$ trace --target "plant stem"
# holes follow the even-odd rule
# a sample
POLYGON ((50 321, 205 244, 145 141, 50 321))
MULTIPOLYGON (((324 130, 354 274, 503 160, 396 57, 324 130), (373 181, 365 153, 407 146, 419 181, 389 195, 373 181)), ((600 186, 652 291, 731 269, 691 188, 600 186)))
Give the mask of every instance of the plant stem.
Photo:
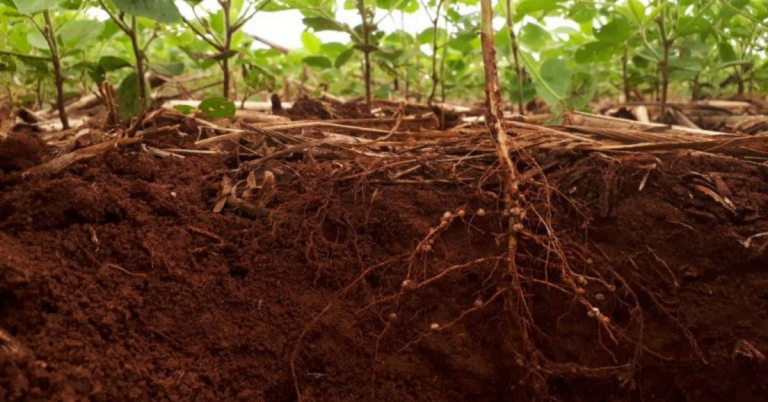
POLYGON ((699 82, 700 76, 699 74, 696 74, 693 81, 692 82, 692 90, 691 101, 694 102, 698 101, 700 98, 700 86, 699 82))
POLYGON ((358 11, 359 11, 362 21, 363 41, 365 49, 363 50, 364 54, 364 69, 365 95, 366 105, 370 105, 371 99, 371 64, 370 55, 371 51, 370 47, 370 30, 367 13, 368 11, 365 6, 365 0, 357 0, 358 11))
MULTIPOLYGON (((505 200, 508 208, 520 208, 519 186, 520 182, 520 176, 516 167, 511 160, 508 145, 509 141, 504 124, 494 46, 494 33, 492 25, 493 15, 491 0, 481 0, 482 26, 481 39, 485 74, 486 102, 485 121, 494 142, 502 170, 506 172, 504 176, 505 190, 505 200)), ((519 214, 511 213, 510 218, 508 253, 510 268, 513 280, 519 279, 516 271, 515 258, 518 235, 517 237, 516 225, 521 223, 519 214)))
POLYGON ((661 119, 663 119, 666 113, 667 102, 668 98, 669 76, 669 59, 670 49, 673 43, 673 39, 667 37, 664 16, 664 11, 662 11, 660 17, 656 20, 659 30, 660 40, 662 41, 663 49, 663 54, 661 62, 659 63, 659 67, 661 74, 661 99, 660 103, 661 113, 661 119))
POLYGON ((135 70, 136 70, 139 87, 139 91, 142 108, 143 109, 147 103, 146 82, 144 68, 144 60, 141 49, 138 42, 138 30, 137 17, 131 15, 131 26, 128 32, 126 32, 130 38, 136 62, 135 70))
POLYGON ((272 49, 276 50, 282 54, 285 55, 289 53, 289 49, 283 46, 256 35, 249 34, 250 37, 256 41, 266 45, 270 47, 272 49))
POLYGON ((744 94, 745 88, 744 81, 745 83, 742 73, 744 70, 744 66, 737 66, 736 69, 735 74, 737 81, 737 95, 741 96, 744 94))
MULTIPOLYGON (((364 66, 365 94, 366 104, 370 106, 371 98, 371 67, 370 52, 366 51, 364 55, 364 66)), ((366 40, 367 43, 367 37, 366 40)))
POLYGON ((43 14, 45 22, 45 28, 43 33, 49 46, 51 53, 51 59, 54 69, 54 75, 57 94, 57 106, 63 129, 67 129, 70 127, 64 103, 64 79, 62 71, 60 55, 59 53, 53 25, 49 11, 45 10, 43 14))
POLYGON ((524 94, 523 83, 523 76, 524 70, 519 59, 519 44, 514 29, 513 13, 512 12, 510 0, 506 0, 506 23, 508 30, 512 49, 513 61, 517 79, 518 87, 518 97, 517 101, 518 107, 518 113, 523 116, 525 112, 523 101, 524 94))
MULTIPOLYGON (((404 77, 405 83, 403 93, 403 99, 407 100, 409 96, 410 80, 410 66, 406 63, 404 77)), ((405 12, 401 10, 401 35, 403 46, 403 52, 405 53, 409 50, 406 46, 407 42, 406 41, 406 33, 405 29, 404 18, 405 12)))
POLYGON ((213 40, 207 36, 195 26, 193 22, 185 18, 181 19, 198 37, 206 42, 216 50, 221 51, 222 45, 217 42, 218 41, 213 40))
POLYGON ((444 27, 445 35, 444 42, 442 46, 441 69, 440 73, 441 81, 440 79, 441 93, 441 102, 444 103, 446 102, 445 72, 447 57, 447 50, 448 48, 447 43, 449 42, 448 23, 447 17, 443 19, 445 19, 445 29, 444 27))
POLYGON ((222 66, 223 78, 223 96, 228 99, 230 95, 230 82, 231 78, 229 57, 232 43, 232 37, 234 33, 234 28, 231 24, 231 17, 230 13, 231 7, 231 0, 220 0, 220 4, 223 10, 225 27, 225 39, 222 52, 223 54, 222 66))
POLYGON ((36 105, 38 109, 42 109, 43 105, 42 92, 42 78, 38 78, 37 80, 36 95, 36 101, 37 105, 36 105))
POLYGON ((35 60, 50 62, 52 62, 52 58, 50 57, 43 56, 27 55, 9 51, 0 50, 0 55, 4 55, 35 60))
POLYGON ((631 93, 630 90, 630 86, 628 74, 628 50, 625 44, 623 51, 622 60, 621 58, 622 66, 622 72, 623 90, 625 98, 625 102, 629 102, 631 93))
POLYGON ((440 78, 437 71, 437 59, 438 47, 437 43, 438 39, 438 26, 440 13, 443 2, 443 0, 438 0, 435 16, 431 20, 433 25, 432 56, 432 72, 431 76, 432 82, 432 86, 430 94, 427 101, 427 105, 432 105, 435 95, 438 84, 439 86, 440 78))
POLYGON ((524 230, 523 221, 524 212, 522 208, 520 188, 521 182, 521 176, 511 158, 509 148, 509 143, 504 120, 494 46, 493 13, 492 0, 481 0, 481 8, 482 24, 481 39, 485 77, 486 99, 485 123, 489 130, 494 144, 502 173, 502 181, 504 185, 504 194, 505 208, 509 211, 507 241, 508 274, 511 281, 510 287, 512 291, 508 301, 512 325, 517 326, 517 338, 512 342, 520 342, 528 360, 534 368, 538 363, 534 348, 529 331, 529 323, 525 316, 525 304, 521 276, 516 261, 519 235, 524 230))

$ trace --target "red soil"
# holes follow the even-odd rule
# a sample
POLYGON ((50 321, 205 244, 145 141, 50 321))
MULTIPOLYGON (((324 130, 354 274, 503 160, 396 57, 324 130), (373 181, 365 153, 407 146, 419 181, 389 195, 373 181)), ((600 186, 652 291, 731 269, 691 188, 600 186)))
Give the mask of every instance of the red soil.
MULTIPOLYGON (((397 295, 408 272, 407 257, 446 211, 467 210, 467 217, 454 220, 425 256, 419 255, 410 269, 419 282, 453 265, 504 254, 505 246, 496 236, 505 231, 496 203, 474 189, 457 185, 386 185, 377 187, 335 181, 332 164, 293 162, 279 180, 270 218, 248 219, 233 211, 211 212, 222 176, 231 167, 223 158, 201 157, 165 161, 132 151, 113 151, 51 177, 0 176, 0 327, 32 351, 23 357, 6 353, 0 340, 0 401, 297 401, 297 387, 304 401, 519 401, 545 395, 530 382, 531 367, 519 363, 505 298, 490 299, 506 283, 505 264, 488 259, 415 292, 397 295), (485 305, 443 331, 430 331, 430 324, 447 325, 480 299, 485 305), (363 271, 387 260, 391 261, 355 282, 363 271), (483 217, 474 213, 481 207, 489 212, 483 217)), ((768 170, 753 164, 707 157, 669 155, 649 173, 644 190, 637 191, 653 158, 633 156, 611 159, 592 155, 551 175, 554 226, 578 273, 604 276, 615 292, 591 280, 585 287, 587 294, 627 337, 614 340, 573 299, 545 287, 526 286, 533 313, 533 342, 550 362, 579 364, 580 368, 547 376, 547 395, 556 401, 768 401, 768 364, 755 353, 733 353, 750 349, 768 352, 768 257, 758 238, 747 249, 739 241, 768 230, 768 170), (689 172, 720 177, 734 206, 733 213, 694 187, 701 178, 689 172), (630 366, 604 372, 582 368, 624 365, 630 366)), ((519 265, 534 272, 541 249, 523 239, 519 265)), ((40 162, 39 152, 28 152, 28 160, 15 160, 12 171, 40 162)), ((538 189, 527 189, 531 201, 544 199, 538 189)))
POLYGON ((47 147, 44 141, 31 134, 23 133, 11 133, 8 138, 0 143, 0 171, 6 171, 8 172, 22 170, 26 169, 41 163, 44 157, 48 154, 47 147))

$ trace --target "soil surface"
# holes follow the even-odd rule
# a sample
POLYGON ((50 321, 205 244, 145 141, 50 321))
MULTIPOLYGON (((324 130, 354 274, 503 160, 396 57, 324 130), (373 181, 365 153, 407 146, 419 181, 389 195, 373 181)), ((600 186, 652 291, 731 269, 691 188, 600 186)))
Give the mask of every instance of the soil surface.
POLYGON ((11 133, 4 141, 0 142, 0 171, 4 171, 9 172, 23 170, 40 164, 49 153, 47 144, 34 134, 23 132, 11 133))
POLYGON ((338 102, 326 102, 316 99, 304 96, 296 100, 291 107, 285 113, 293 119, 323 120, 345 118, 364 118, 373 117, 370 112, 369 108, 360 102, 336 103, 338 102))
MULTIPOLYGON (((136 149, 114 150, 49 177, 22 177, 17 171, 41 162, 43 146, 28 138, 14 137, 0 145, 0 155, 13 149, 13 159, 0 158, 5 175, 0 176, 0 330, 0 388, 1 401, 513 401, 543 399, 570 401, 768 401, 768 288, 767 238, 753 235, 768 232, 768 169, 754 164, 700 154, 585 156, 548 176, 552 191, 524 189, 530 201, 550 200, 553 226, 573 271, 583 275, 585 296, 612 322, 602 326, 575 298, 552 287, 529 283, 524 287, 531 311, 532 341, 541 355, 538 368, 521 359, 505 294, 497 295, 507 284, 503 217, 497 200, 476 188, 457 184, 370 185, 335 180, 333 163, 285 162, 265 218, 250 219, 232 210, 212 213, 223 174, 233 167, 225 158, 156 159, 136 149), (466 213, 452 220, 425 252, 413 253, 422 239, 439 226, 445 211, 466 213), (566 367, 546 373, 544 384, 532 380, 545 367, 566 367), (13 353, 8 335, 25 347, 13 353)), ((531 240, 546 233, 530 215, 526 224, 534 233, 522 237, 519 265, 541 281, 563 287, 555 270, 539 269, 549 255, 531 240)))

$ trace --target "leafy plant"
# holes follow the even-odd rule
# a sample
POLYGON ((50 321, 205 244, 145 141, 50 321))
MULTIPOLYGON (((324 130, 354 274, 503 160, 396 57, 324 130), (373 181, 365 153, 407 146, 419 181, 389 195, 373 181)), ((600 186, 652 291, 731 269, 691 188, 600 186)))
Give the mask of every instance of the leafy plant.
POLYGON ((147 59, 143 48, 140 44, 140 29, 139 17, 145 17, 161 23, 171 23, 181 20, 181 14, 172 0, 98 0, 99 4, 109 15, 112 21, 130 38, 131 46, 133 52, 135 73, 125 78, 117 92, 118 100, 121 104, 121 118, 138 115, 145 108, 152 103, 145 75, 147 59), (109 6, 105 1, 111 1, 114 7, 109 6))
POLYGON ((221 118, 230 118, 235 116, 236 110, 234 102, 224 97, 212 97, 202 101, 197 108, 207 117, 216 119, 221 118))
MULTIPOLYGON (((148 77, 168 78, 188 73, 201 84, 185 93, 202 99, 215 95, 244 102, 281 86, 289 97, 292 87, 317 94, 321 92, 353 98, 400 97, 432 104, 438 98, 455 102, 475 101, 483 86, 478 0, 346 0, 343 7, 357 14, 357 22, 349 25, 337 20, 337 0, 219 0, 203 3, 199 0, 185 0, 181 11, 174 0, 0 0, 0 82, 3 96, 25 106, 54 104, 64 125, 68 125, 65 103, 68 98, 101 89, 106 80, 118 82, 116 96, 122 120, 128 120, 152 105, 148 77), (260 12, 299 10, 303 18, 302 49, 290 49, 243 32, 244 23, 260 12), (404 21, 412 13, 427 13, 430 25, 416 30, 404 21), (325 44, 317 35, 324 31, 344 32, 350 39, 325 44), (96 6, 108 11, 109 21, 98 21, 89 10, 96 6), (384 19, 399 23, 397 30, 383 31, 384 19), (271 49, 253 49, 254 40, 267 44, 271 49)), ((674 0, 609 0, 589 3, 584 0, 506 0, 497 2, 495 12, 506 20, 494 34, 502 92, 521 114, 526 103, 535 97, 546 101, 554 112, 586 108, 589 103, 600 97, 657 102, 665 112, 674 96, 688 96, 694 100, 731 94, 750 96, 768 89, 766 30, 768 17, 766 2, 757 0, 674 0)))
POLYGON ((434 16, 430 13, 429 8, 422 0, 420 0, 425 11, 432 24, 431 30, 432 42, 431 62, 432 64, 431 69, 432 87, 427 102, 430 106, 433 102, 437 87, 440 81, 437 68, 438 42, 438 38, 440 34, 438 27, 440 20, 440 16, 441 10, 446 0, 437 0, 434 11, 434 16))
POLYGON ((194 20, 183 19, 184 23, 202 40, 212 47, 216 51, 210 58, 218 63, 222 71, 223 77, 223 97, 230 98, 232 75, 230 60, 239 53, 235 48, 249 44, 243 38, 242 34, 238 34, 245 23, 270 4, 271 0, 216 0, 221 10, 209 15, 209 19, 200 18, 196 8, 202 0, 190 0, 194 16, 194 20))
POLYGON ((523 115, 526 113, 523 105, 525 97, 524 92, 524 68, 521 63, 519 50, 520 46, 515 30, 515 26, 514 19, 515 13, 510 0, 506 0, 505 6, 506 26, 509 35, 509 39, 513 60, 513 65, 515 72, 515 77, 517 81, 516 92, 516 99, 518 106, 518 110, 519 114, 523 115))
POLYGON ((11 52, 2 52, 2 53, 15 56, 24 59, 46 61, 52 64, 57 97, 56 104, 61 122, 64 129, 69 129, 69 123, 64 102, 64 78, 62 70, 61 54, 59 50, 59 45, 54 24, 53 23, 49 9, 64 1, 62 0, 32 0, 28 1, 18 0, 14 0, 9 5, 13 6, 29 20, 39 32, 51 56, 34 56, 11 52), (36 18, 36 14, 43 14, 43 19, 42 24, 36 18))

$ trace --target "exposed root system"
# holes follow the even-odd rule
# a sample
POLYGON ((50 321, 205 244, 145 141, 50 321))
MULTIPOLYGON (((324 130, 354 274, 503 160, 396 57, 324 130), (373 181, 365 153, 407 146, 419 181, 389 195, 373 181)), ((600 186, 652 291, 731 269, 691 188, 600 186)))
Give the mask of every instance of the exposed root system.
POLYGON ((520 178, 519 199, 512 209, 503 190, 505 172, 483 122, 459 122, 447 132, 432 112, 403 105, 376 105, 380 114, 365 120, 369 111, 322 115, 313 100, 289 113, 294 122, 238 123, 226 127, 169 112, 156 112, 134 126, 136 136, 126 138, 120 128, 93 128, 90 137, 48 139, 49 146, 31 134, 13 134, 1 145, 0 180, 0 400, 9 401, 351 401, 764 401, 768 399, 768 322, 765 309, 768 302, 768 168, 752 161, 768 149, 757 137, 705 137, 690 133, 661 134, 589 127, 545 127, 506 119, 511 161, 520 178), (515 271, 510 271, 509 230, 516 231, 515 271), (638 148, 651 153, 623 152, 638 148))

